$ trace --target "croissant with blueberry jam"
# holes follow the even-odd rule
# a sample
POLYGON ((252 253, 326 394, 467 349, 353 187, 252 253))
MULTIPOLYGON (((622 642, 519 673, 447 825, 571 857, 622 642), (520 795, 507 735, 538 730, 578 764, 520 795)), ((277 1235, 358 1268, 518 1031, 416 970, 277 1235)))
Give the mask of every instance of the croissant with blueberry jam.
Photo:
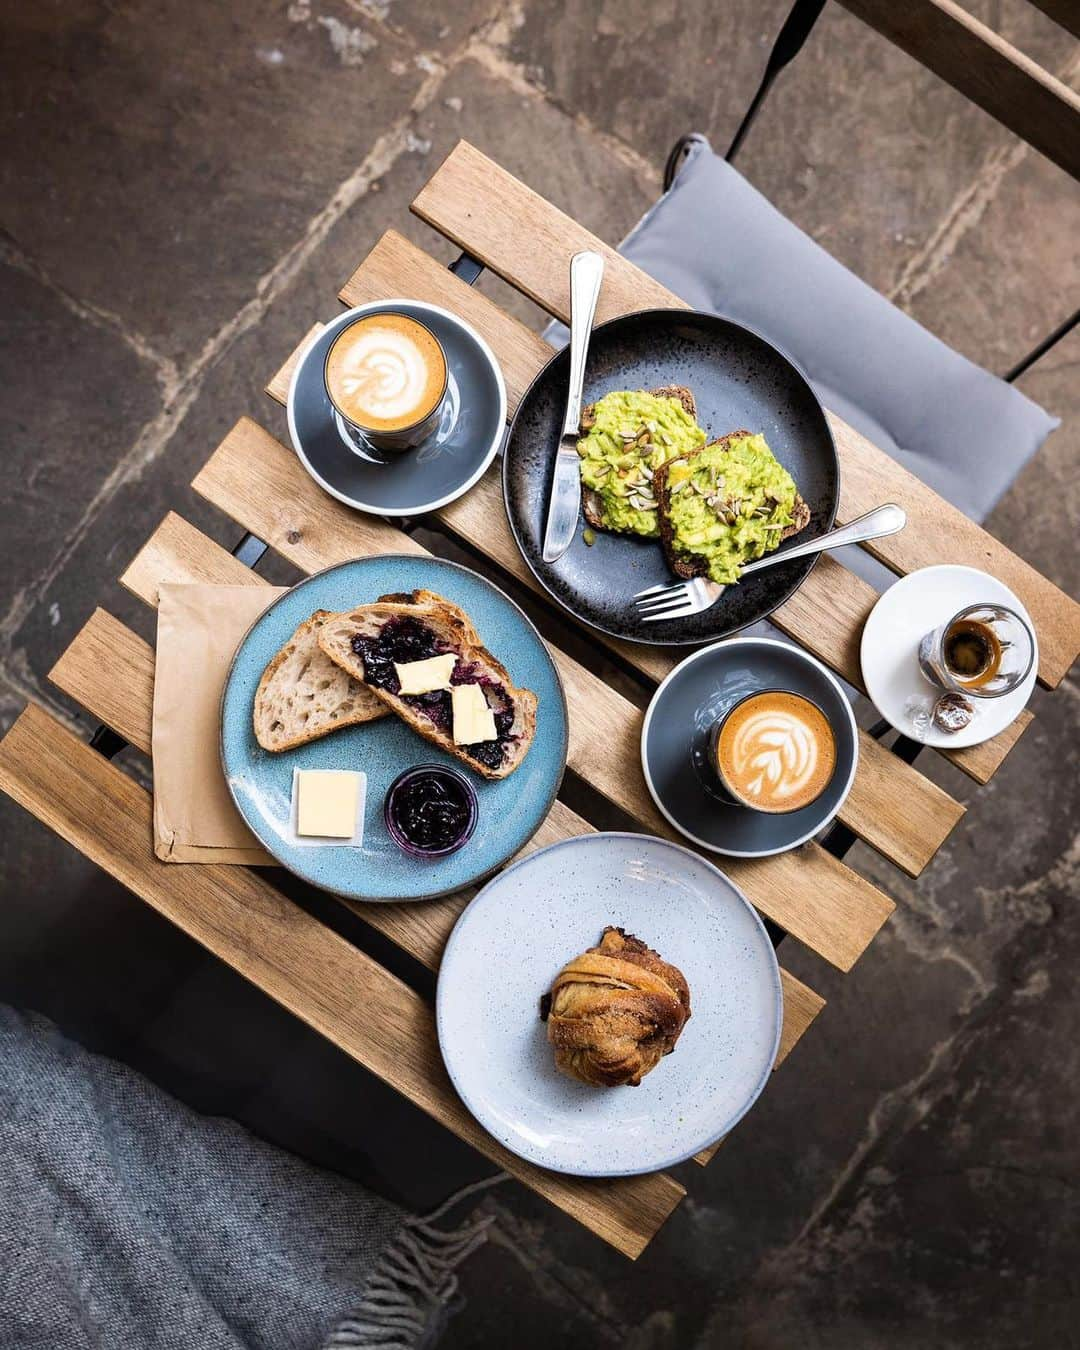
POLYGON ((591 1086, 636 1086, 674 1047, 690 1015, 690 990, 682 972, 637 938, 614 926, 605 927, 600 943, 569 962, 555 978, 550 992, 541 999, 541 1016, 547 1023, 548 1039, 554 1048, 557 1069, 591 1086))
POLYGON ((319 632, 319 646, 330 659, 362 683, 424 738, 455 756, 486 779, 501 779, 514 771, 523 760, 535 735, 537 698, 532 691, 515 687, 506 669, 487 651, 466 612, 433 592, 418 590, 407 594, 385 595, 375 602, 329 618, 319 632))

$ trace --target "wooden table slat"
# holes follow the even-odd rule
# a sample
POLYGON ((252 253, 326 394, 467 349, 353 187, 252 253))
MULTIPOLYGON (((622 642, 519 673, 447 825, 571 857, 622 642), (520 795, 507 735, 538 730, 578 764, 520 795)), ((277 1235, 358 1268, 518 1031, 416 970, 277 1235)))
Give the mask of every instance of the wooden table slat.
POLYGON ((265 584, 259 575, 176 513, 171 510, 119 578, 126 589, 156 607, 158 585, 167 582, 181 582, 223 585, 265 584))
POLYGON ((100 606, 94 612, 51 669, 48 678, 104 723, 145 754, 150 754, 153 698, 153 651, 146 642, 100 606))
POLYGON ((154 857, 151 844, 151 800, 145 791, 39 707, 30 704, 0 743, 0 788, 137 895, 320 1034, 494 1162, 630 1257, 637 1257, 686 1192, 664 1173, 608 1180, 564 1177, 532 1166, 504 1149, 471 1116, 451 1086, 439 1053, 432 1011, 414 991, 246 868, 220 865, 164 866, 154 857))
MULTIPOLYGON (((471 322, 489 341, 503 366, 511 415, 523 390, 551 353, 547 344, 477 291, 449 273, 443 265, 396 232, 388 231, 360 264, 339 295, 350 305, 395 294, 448 306, 471 322), (507 341, 507 327, 513 327, 513 341, 507 341)), ((858 635, 878 595, 875 589, 830 557, 821 558, 801 588, 770 617, 776 626, 858 688, 862 688, 858 635)), ((515 545, 505 517, 499 468, 495 465, 471 491, 435 514, 446 528, 539 592, 540 588, 515 545)), ((987 782, 1032 718, 1026 710, 1010 729, 980 746, 942 753, 978 782, 987 782)), ((605 643, 631 665, 653 679, 661 680, 675 662, 666 649, 605 639, 605 643)), ((291 374, 301 350, 321 325, 316 325, 266 386, 267 394, 284 403, 291 374)), ((935 846, 927 839, 923 859, 931 855, 935 846)))
MULTIPOLYGON (((388 525, 352 511, 321 491, 303 470, 292 453, 251 420, 241 418, 193 481, 196 490, 303 570, 311 571, 366 554, 405 551, 424 556, 422 545, 388 525)), ((762 912, 841 969, 851 968, 893 909, 893 902, 864 879, 813 843, 794 852, 763 860, 725 859, 725 868, 762 912)), ((654 807, 639 770, 640 712, 596 676, 554 648, 550 649, 562 677, 570 712, 569 765, 602 794, 625 811, 647 832, 683 841, 654 807)))
MULTIPOLYGON (((467 142, 459 143, 411 204, 414 212, 559 319, 569 316, 569 258, 580 249, 595 249, 605 256, 606 268, 596 321, 651 307, 687 307, 683 301, 467 142)), ((1080 605, 1019 557, 834 414, 828 414, 841 464, 840 522, 850 519, 887 500, 896 500, 909 512, 906 530, 870 545, 870 551, 898 572, 905 572, 943 561, 982 567, 1013 588, 1033 615, 1040 643, 1040 679, 1052 688, 1060 682, 1080 652, 1080 605)))

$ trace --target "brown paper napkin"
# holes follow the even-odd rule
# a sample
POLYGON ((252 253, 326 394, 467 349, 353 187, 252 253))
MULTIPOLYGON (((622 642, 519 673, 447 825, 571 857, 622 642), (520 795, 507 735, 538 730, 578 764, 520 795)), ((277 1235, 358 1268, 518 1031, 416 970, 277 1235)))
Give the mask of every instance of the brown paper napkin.
POLYGON ((233 804, 221 767, 219 753, 221 691, 237 645, 254 621, 283 590, 263 585, 235 586, 191 585, 167 583, 160 585, 152 732, 155 854, 164 861, 272 865, 274 860, 256 841, 233 804))

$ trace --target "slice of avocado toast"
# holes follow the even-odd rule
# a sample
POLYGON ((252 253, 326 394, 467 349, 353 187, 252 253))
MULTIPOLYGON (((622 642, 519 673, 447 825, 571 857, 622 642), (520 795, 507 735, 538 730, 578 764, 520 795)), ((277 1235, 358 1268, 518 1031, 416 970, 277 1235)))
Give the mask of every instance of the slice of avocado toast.
POLYGON ((785 539, 801 531, 810 521, 810 512, 790 475, 774 457, 763 436, 741 429, 698 450, 668 459, 654 474, 653 482, 662 546, 671 569, 681 577, 703 576, 724 585, 739 581, 742 565, 774 550, 785 539))
POLYGON ((581 421, 582 438, 577 442, 581 463, 583 508, 586 520, 593 528, 659 539, 658 506, 653 487, 654 475, 669 458, 696 450, 705 444, 705 434, 696 424, 696 407, 692 392, 683 386, 670 386, 647 392, 618 391, 608 394, 584 410, 581 421))

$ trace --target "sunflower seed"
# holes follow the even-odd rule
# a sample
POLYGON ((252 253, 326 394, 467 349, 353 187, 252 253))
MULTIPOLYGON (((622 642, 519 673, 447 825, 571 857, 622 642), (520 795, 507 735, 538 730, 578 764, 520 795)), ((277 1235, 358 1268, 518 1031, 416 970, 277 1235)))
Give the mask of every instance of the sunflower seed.
POLYGON ((670 495, 673 496, 683 491, 688 485, 688 480, 683 481, 678 483, 670 489, 670 495))
POLYGON ((647 464, 642 464, 642 473, 647 480, 652 481, 654 474, 654 470, 647 464))

